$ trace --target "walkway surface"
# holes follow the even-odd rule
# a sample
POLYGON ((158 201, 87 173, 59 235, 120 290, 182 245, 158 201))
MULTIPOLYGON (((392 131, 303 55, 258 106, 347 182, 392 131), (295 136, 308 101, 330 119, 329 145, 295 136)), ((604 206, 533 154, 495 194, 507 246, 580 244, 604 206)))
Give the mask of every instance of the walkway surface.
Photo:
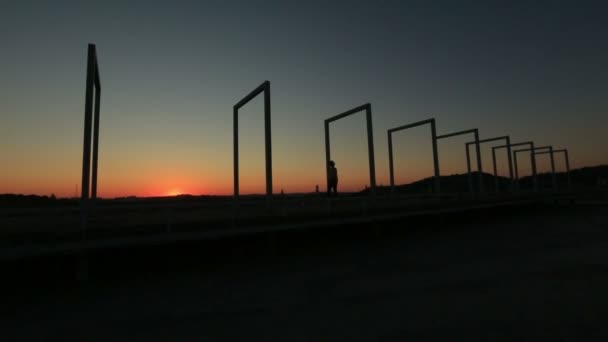
POLYGON ((517 213, 503 211, 484 216, 459 215, 431 225, 403 222, 384 227, 377 235, 356 231, 342 236, 316 234, 301 238, 283 238, 249 247, 241 241, 238 246, 184 247, 177 250, 154 249, 139 258, 132 253, 107 254, 91 261, 91 277, 85 284, 69 280, 69 273, 32 278, 29 284, 6 294, 0 317, 2 340, 156 341, 177 340, 215 341, 390 341, 551 340, 604 341, 608 339, 608 211, 605 205, 585 206, 560 206, 535 208, 517 213))

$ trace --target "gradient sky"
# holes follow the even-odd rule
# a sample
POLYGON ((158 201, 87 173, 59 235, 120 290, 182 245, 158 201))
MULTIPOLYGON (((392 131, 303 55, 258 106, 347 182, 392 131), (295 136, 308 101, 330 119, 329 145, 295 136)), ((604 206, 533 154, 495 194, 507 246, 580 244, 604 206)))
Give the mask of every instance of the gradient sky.
MULTIPOLYGON (((378 185, 389 183, 386 129, 435 116, 439 134, 478 126, 482 138, 509 134, 514 142, 528 140, 570 149, 572 168, 608 163, 606 132, 608 125, 608 7, 604 2, 568 1, 431 2, 427 1, 314 2, 148 1, 39 2, 9 1, 0 6, 0 193, 32 193, 73 197, 81 177, 84 95, 87 43, 97 44, 102 86, 99 174, 99 192, 102 197, 131 195, 148 196, 176 193, 229 194, 232 190, 232 105, 265 80, 271 80, 274 177, 275 192, 313 191, 315 184, 325 185, 323 119, 368 102, 372 103, 378 185)), ((364 114, 359 114, 332 124, 332 158, 337 162, 342 190, 359 190, 369 183, 364 114)), ((259 98, 241 110, 241 187, 243 193, 264 192, 263 108, 259 98)), ((432 175, 431 144, 427 127, 394 136, 397 183, 412 181, 432 175)), ((442 175, 465 172, 464 145, 471 138, 463 137, 439 143, 442 175)), ((484 170, 491 170, 490 145, 483 147, 484 170)), ((547 158, 541 157, 541 171, 548 169, 547 158)), ((504 157, 500 158, 501 174, 506 172, 504 157)), ((563 169, 563 159, 557 158, 558 169, 563 169)))

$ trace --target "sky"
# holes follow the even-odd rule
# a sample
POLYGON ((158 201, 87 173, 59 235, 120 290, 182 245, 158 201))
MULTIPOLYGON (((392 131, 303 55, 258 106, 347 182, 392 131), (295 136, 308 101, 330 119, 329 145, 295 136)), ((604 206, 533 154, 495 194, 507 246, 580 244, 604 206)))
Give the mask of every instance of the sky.
MULTIPOLYGON (((438 135, 478 127, 481 138, 509 135, 513 142, 533 140, 536 144, 569 148, 572 168, 608 164, 608 152, 605 135, 608 124, 608 20, 604 20, 608 6, 600 1, 367 1, 261 1, 115 1, 48 2, 6 1, 0 7, 0 193, 24 193, 70 197, 79 191, 81 178, 87 43, 96 43, 102 85, 98 192, 101 197, 233 193, 232 106, 265 80, 271 81, 273 178, 275 192, 311 192, 317 184, 325 188, 324 119, 369 102, 372 106, 377 184, 388 184, 387 129, 432 117, 437 119, 438 135)), ((341 191, 357 191, 369 184, 365 115, 360 113, 331 124, 332 157, 339 171, 341 191)), ((263 100, 260 96, 241 109, 239 133, 241 193, 264 193, 265 187, 263 100)), ((396 183, 407 183, 433 175, 430 132, 427 126, 394 134, 396 183)), ((464 136, 439 142, 441 175, 466 172, 464 144, 474 137, 464 136)), ((491 143, 482 147, 483 171, 491 171, 491 143)), ((499 174, 507 175, 506 155, 499 155, 499 174)), ((540 172, 549 170, 548 157, 539 157, 540 172)), ((565 168, 561 156, 556 159, 558 171, 565 168)), ((530 169, 524 159, 521 174, 530 169)))

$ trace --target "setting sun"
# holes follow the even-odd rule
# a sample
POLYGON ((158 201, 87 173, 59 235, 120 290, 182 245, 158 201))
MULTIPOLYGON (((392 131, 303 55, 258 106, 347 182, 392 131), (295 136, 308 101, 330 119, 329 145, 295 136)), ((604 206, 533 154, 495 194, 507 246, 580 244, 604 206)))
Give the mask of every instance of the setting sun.
POLYGON ((166 194, 166 196, 177 196, 183 194, 183 192, 179 189, 170 189, 166 194))

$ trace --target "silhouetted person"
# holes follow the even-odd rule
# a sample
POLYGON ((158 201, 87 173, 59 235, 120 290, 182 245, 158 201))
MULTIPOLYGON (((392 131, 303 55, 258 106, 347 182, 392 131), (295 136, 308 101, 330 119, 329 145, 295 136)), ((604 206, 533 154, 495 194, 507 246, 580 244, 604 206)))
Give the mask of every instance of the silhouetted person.
POLYGON ((334 161, 329 162, 328 171, 328 196, 332 196, 332 192, 337 196, 338 174, 337 167, 336 169, 334 161))

